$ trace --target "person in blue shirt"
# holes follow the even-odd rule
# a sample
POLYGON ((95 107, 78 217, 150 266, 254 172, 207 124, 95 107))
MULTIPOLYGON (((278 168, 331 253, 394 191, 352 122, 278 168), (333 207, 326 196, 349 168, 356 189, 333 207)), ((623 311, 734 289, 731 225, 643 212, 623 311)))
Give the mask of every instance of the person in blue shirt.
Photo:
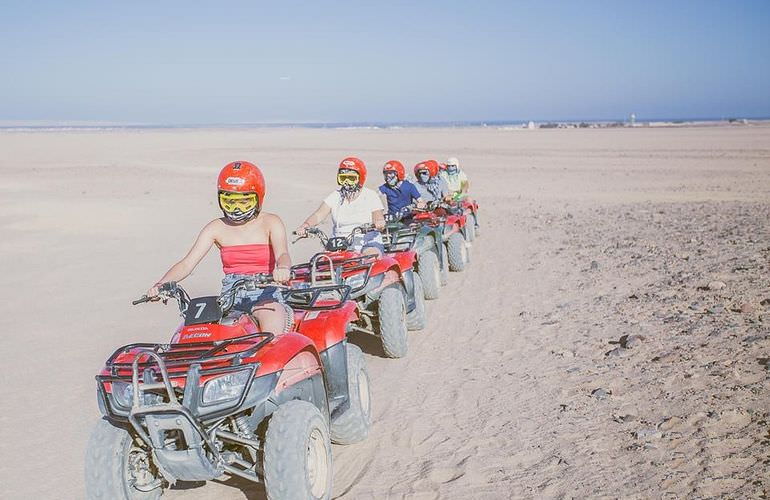
POLYGON ((424 203, 416 186, 409 181, 405 179, 405 170, 402 163, 395 160, 391 160, 386 163, 383 168, 383 174, 385 182, 379 188, 380 192, 385 196, 387 203, 388 213, 398 218, 408 215, 410 211, 409 207, 414 204, 420 207, 424 207, 424 203))

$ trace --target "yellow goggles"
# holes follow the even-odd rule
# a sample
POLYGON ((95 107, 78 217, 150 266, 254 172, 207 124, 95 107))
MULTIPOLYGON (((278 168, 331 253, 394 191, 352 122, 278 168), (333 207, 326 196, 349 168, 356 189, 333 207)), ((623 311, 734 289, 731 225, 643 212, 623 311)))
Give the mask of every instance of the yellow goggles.
POLYGON ((256 193, 241 193, 219 192, 219 204, 222 209, 227 212, 234 212, 239 209, 242 212, 247 212, 257 207, 258 201, 256 193))
POLYGON ((352 172, 352 173, 349 172, 345 173, 338 173, 337 178, 338 185, 357 185, 359 182, 359 177, 358 173, 352 172))

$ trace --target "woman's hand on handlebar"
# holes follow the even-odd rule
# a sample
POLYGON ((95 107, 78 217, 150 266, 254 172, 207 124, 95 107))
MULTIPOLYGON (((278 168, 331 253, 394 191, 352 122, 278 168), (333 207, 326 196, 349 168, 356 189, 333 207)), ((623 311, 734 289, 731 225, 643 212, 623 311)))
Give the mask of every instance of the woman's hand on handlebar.
POLYGON ((291 271, 289 268, 281 267, 276 267, 273 271, 273 280, 278 283, 285 284, 291 279, 291 271))
POLYGON ((150 299, 155 300, 159 300, 159 296, 161 283, 157 283, 148 289, 148 290, 145 295, 150 299))

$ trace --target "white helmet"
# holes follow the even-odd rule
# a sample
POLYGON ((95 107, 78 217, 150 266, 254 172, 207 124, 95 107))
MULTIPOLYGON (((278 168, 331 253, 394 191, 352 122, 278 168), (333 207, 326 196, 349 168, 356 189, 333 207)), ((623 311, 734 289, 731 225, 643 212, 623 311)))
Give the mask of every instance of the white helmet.
POLYGON ((451 157, 447 159, 445 164, 447 169, 447 173, 451 174, 455 174, 456 173, 460 170, 459 161, 456 157, 451 157), (450 168, 450 167, 454 167, 455 168, 450 168))

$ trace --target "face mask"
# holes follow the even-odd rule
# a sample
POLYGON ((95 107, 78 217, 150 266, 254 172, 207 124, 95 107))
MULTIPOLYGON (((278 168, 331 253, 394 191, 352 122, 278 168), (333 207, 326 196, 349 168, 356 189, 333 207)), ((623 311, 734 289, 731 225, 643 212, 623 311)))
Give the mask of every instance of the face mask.
POLYGON ((458 173, 459 169, 460 168, 456 165, 447 165, 446 170, 446 172, 450 175, 455 175, 458 173))
POLYGON ((384 177, 386 184, 392 187, 395 187, 398 183, 399 182, 398 178, 396 174, 392 172, 384 172, 384 177))
POLYGON ((418 177, 419 181, 423 183, 427 183, 430 178, 430 176, 429 172, 421 171, 419 172, 418 173, 418 177))

